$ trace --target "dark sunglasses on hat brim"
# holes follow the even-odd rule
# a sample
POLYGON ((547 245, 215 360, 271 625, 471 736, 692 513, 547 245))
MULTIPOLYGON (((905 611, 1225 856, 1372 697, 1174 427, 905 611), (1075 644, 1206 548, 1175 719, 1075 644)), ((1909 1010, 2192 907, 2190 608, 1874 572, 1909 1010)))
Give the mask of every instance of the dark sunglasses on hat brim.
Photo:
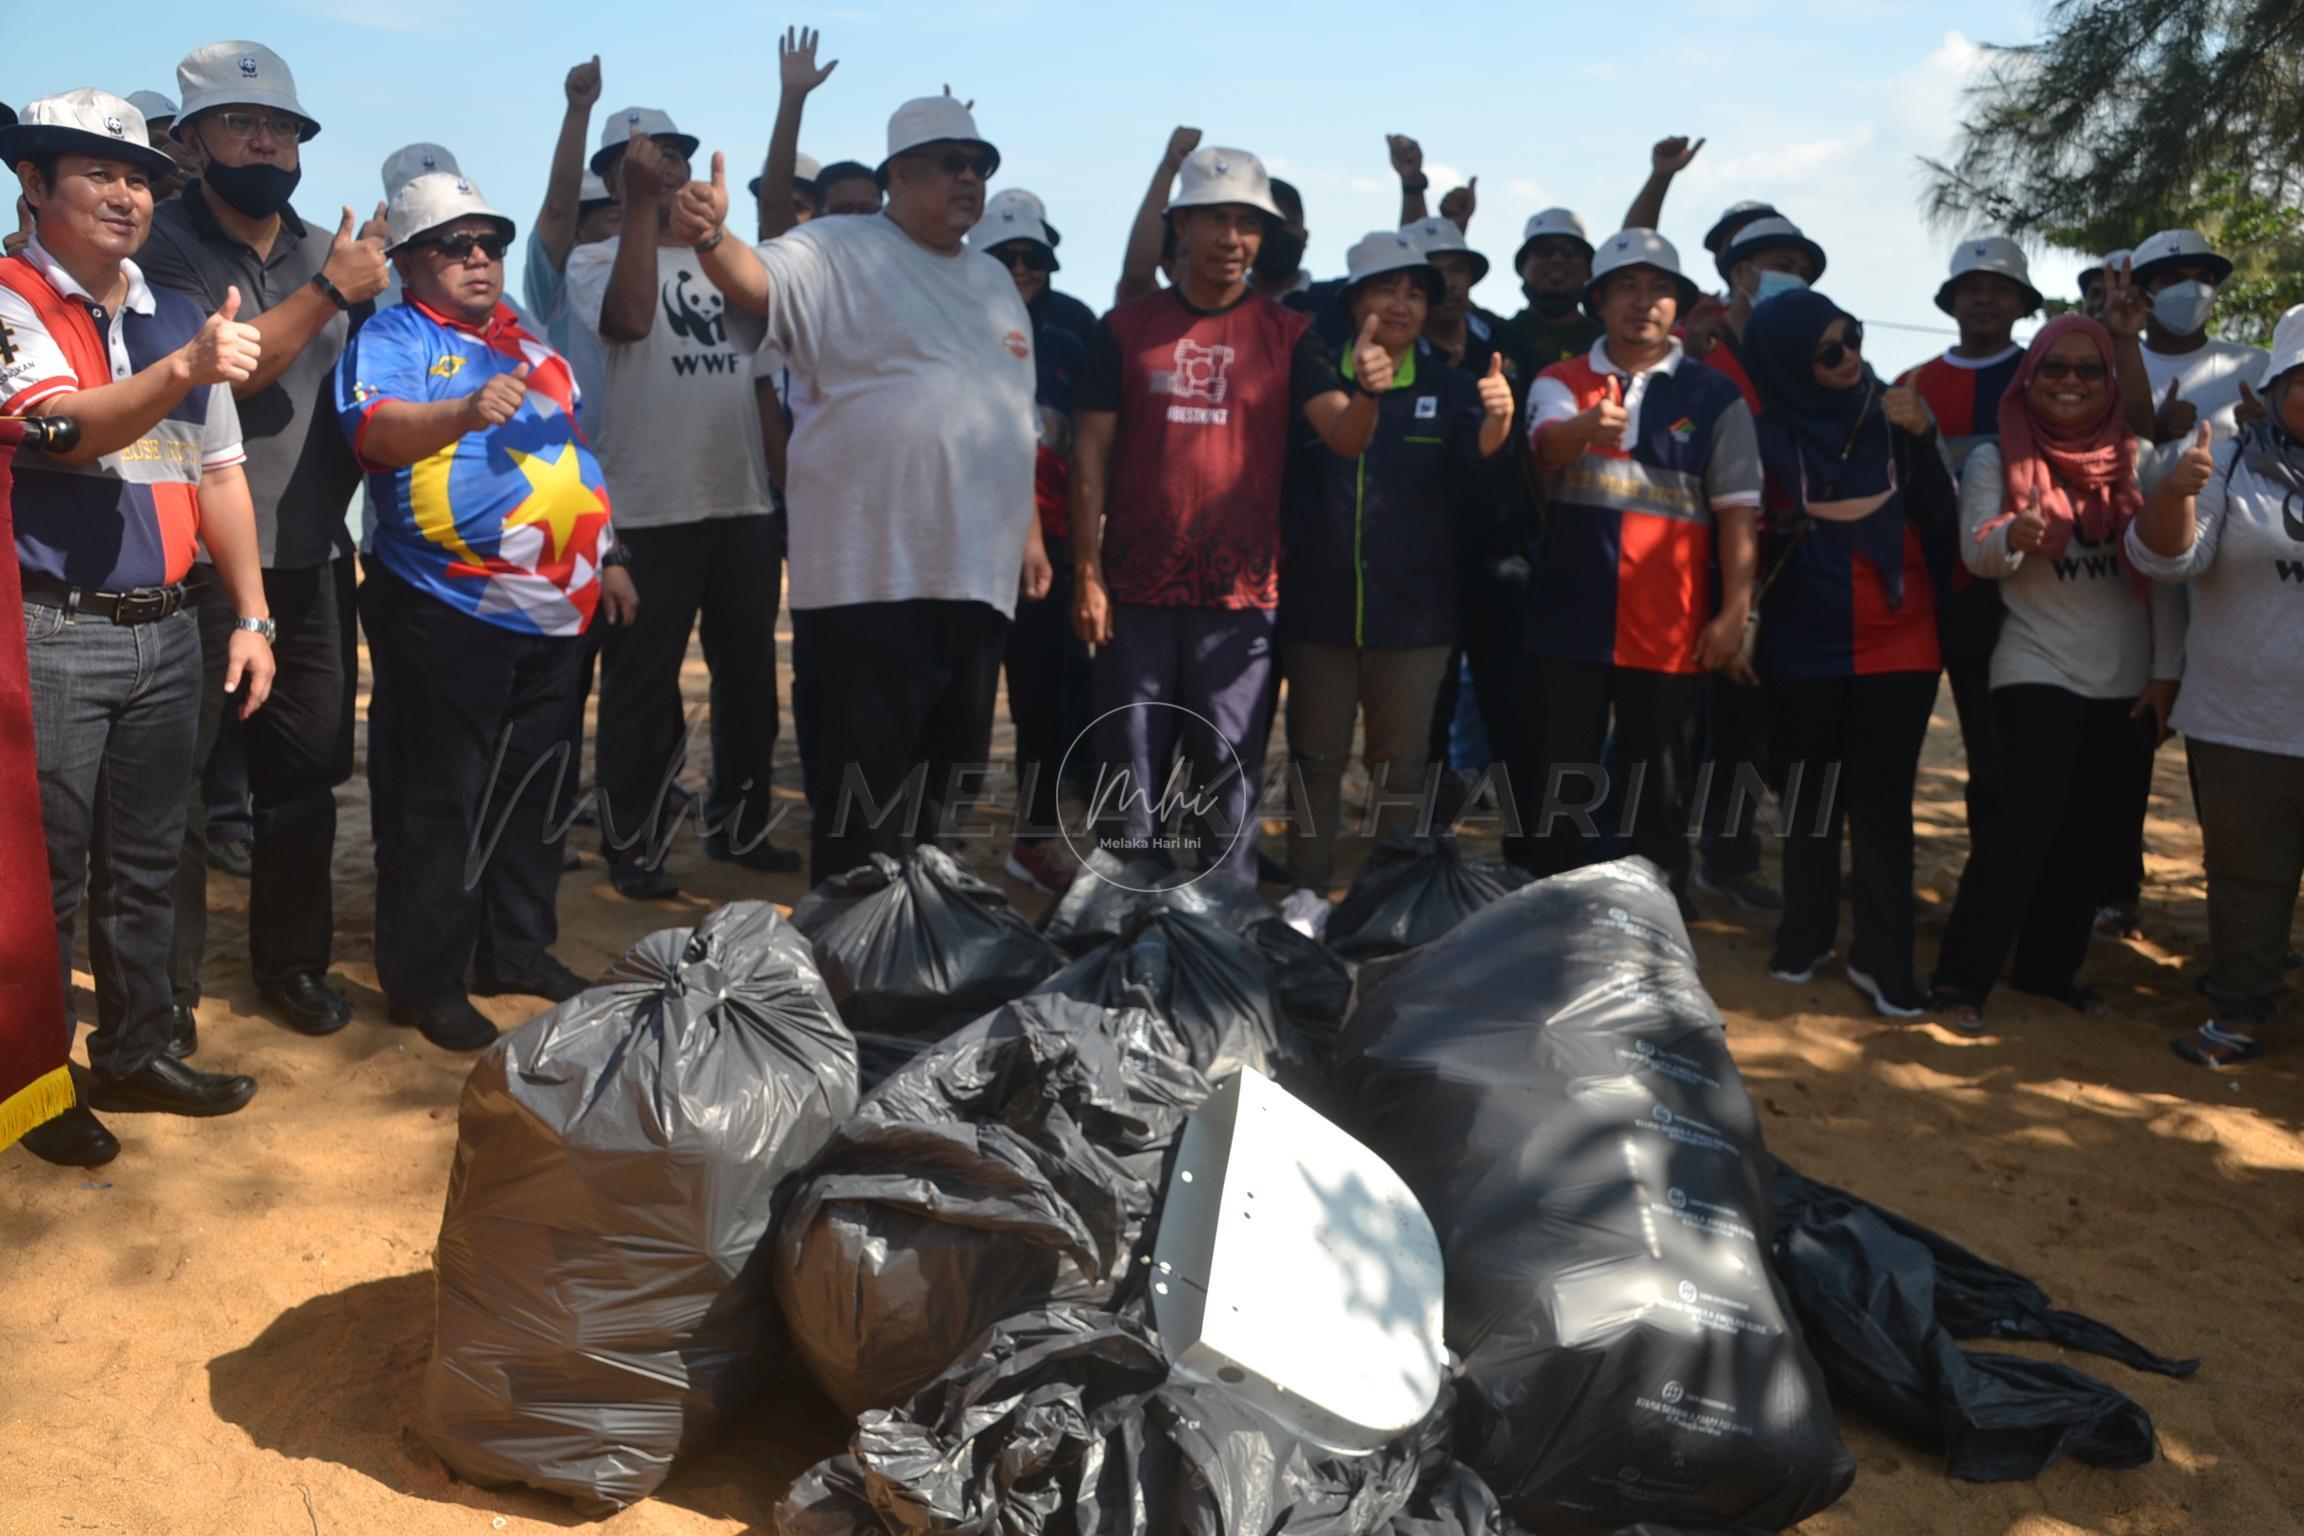
POLYGON ((1838 368, 1850 353, 1861 353, 1864 336, 1862 322, 1851 318, 1848 322, 1843 339, 1823 344, 1814 354, 1815 363, 1826 368, 1838 368))

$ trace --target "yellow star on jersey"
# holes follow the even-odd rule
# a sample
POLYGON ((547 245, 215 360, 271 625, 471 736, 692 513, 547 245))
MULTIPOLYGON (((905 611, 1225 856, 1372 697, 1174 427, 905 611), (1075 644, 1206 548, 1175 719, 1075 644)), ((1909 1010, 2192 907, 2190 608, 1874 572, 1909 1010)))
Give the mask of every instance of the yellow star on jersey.
POLYGON ((538 524, 547 530, 551 563, 563 558, 582 518, 602 511, 601 493, 583 484, 581 458, 573 445, 562 445, 557 459, 547 461, 541 454, 531 455, 509 449, 509 457, 531 485, 532 491, 504 522, 505 529, 538 524))

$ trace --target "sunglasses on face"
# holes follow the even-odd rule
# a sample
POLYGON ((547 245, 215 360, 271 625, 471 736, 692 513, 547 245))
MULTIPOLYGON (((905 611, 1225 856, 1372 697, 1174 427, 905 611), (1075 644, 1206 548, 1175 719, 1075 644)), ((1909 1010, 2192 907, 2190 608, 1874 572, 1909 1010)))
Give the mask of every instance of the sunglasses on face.
POLYGON ((2074 362, 2061 359, 2047 358, 2039 364, 2036 371, 2037 377, 2050 382, 2060 382, 2070 377, 2084 383, 2101 383, 2107 376, 2107 368, 2099 361, 2074 362))
POLYGON ((508 249, 510 241, 500 233, 457 232, 416 243, 417 247, 434 251, 453 262, 461 263, 467 260, 471 251, 477 248, 492 261, 502 261, 508 249))
POLYGON ((973 171, 979 180, 988 180, 998 163, 988 150, 965 151, 957 149, 944 149, 931 152, 923 152, 919 157, 940 174, 949 178, 956 178, 966 171, 973 171))
POLYGON ((1817 364, 1828 369, 1839 367, 1851 353, 1860 353, 1864 336, 1861 322, 1850 320, 1843 339, 1825 344, 1816 351, 1814 359, 1817 364))
POLYGON ((1019 269, 1044 273, 1053 270, 1052 258, 1045 252, 1032 244, 1019 244, 995 251, 995 255, 1011 270, 1019 269))

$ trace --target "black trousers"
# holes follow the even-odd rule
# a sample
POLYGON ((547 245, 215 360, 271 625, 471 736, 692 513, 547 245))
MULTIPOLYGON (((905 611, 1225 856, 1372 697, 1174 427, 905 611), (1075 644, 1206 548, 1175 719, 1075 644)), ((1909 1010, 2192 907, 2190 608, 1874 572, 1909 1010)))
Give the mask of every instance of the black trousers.
POLYGON ((2007 963, 2011 986, 2054 996, 2070 991, 2087 951, 2097 899, 2111 870, 2132 854, 2136 789, 2148 786, 2149 747, 2130 718, 2130 699, 2088 699, 2051 685, 2021 684, 1993 690, 1990 702, 2004 772, 2002 810, 1996 833, 1976 841, 1964 872, 1939 957, 1935 982, 1981 1003, 2007 963), (2145 776, 2135 771, 2138 757, 2147 761, 2145 776))
POLYGON ((793 614, 795 661, 816 679, 816 714, 811 745, 815 780, 809 876, 812 885, 864 863, 874 852, 900 856, 914 842, 933 841, 955 767, 987 765, 1007 619, 987 604, 962 600, 916 600, 800 610, 793 614))
POLYGON ((1707 675, 1699 742, 1699 776, 1709 766, 1708 791, 1698 809, 1704 867, 1708 873, 1724 879, 1741 879, 1760 868, 1763 849, 1757 818, 1758 808, 1737 790, 1767 782, 1771 771, 1770 706, 1763 688, 1741 685, 1718 673, 1707 675))
POLYGON ((663 820, 664 798, 687 760, 688 734, 680 681, 691 635, 700 629, 703 655, 710 675, 708 736, 713 764, 703 807, 707 822, 741 848, 761 838, 773 815, 772 760, 779 727, 774 627, 781 596, 781 538, 775 518, 747 516, 618 531, 632 552, 630 571, 640 602, 631 626, 607 630, 601 643, 596 748, 600 827, 612 860, 654 862, 673 831, 663 820))
POLYGON ((1591 841, 1571 817, 1547 815, 1555 805, 1596 804, 1602 797, 1601 764, 1612 721, 1625 772, 1637 777, 1637 794, 1626 784, 1631 851, 1651 859, 1663 870, 1675 892, 1685 896, 1690 863, 1689 827, 1695 741, 1706 682, 1702 674, 1676 674, 1539 657, 1530 661, 1524 767, 1512 772, 1514 799, 1527 838, 1513 850, 1538 875, 1558 873, 1589 861, 1591 841))
POLYGON ((1853 938, 1846 958, 1894 995, 1909 994, 1913 984, 1915 840, 1913 810, 1917 768, 1938 689, 1937 673, 1912 672, 1816 679, 1771 680, 1765 690, 1786 820, 1782 851, 1785 908, 1776 936, 1774 962, 1786 970, 1803 970, 1835 947, 1838 935, 1844 835, 1851 849, 1853 938))
MULTIPOLYGON (((353 563, 341 557, 313 569, 263 572, 266 600, 279 631, 272 647, 278 668, 269 701, 242 724, 253 815, 249 943, 252 967, 259 984, 329 969, 332 947, 332 862, 336 831, 335 787, 347 781, 352 770, 356 655, 353 563)), ((240 696, 223 693, 229 641, 237 614, 211 566, 196 566, 190 579, 209 587, 196 608, 203 650, 203 693, 187 795, 186 830, 170 897, 176 920, 169 963, 170 989, 177 1006, 197 1006, 207 930, 207 769, 226 707, 237 710, 240 696)))
POLYGON ((1083 738, 1092 718, 1090 661, 1071 624, 1072 568, 1066 541, 1049 537, 1045 543, 1056 575, 1048 596, 1038 601, 1019 601, 1003 646, 1009 710, 1016 737, 1018 841, 1035 841, 1058 836, 1060 772, 1068 765, 1074 775, 1093 777, 1096 758, 1094 743, 1083 738))
POLYGON ((587 649, 581 637, 522 634, 465 614, 372 564, 358 596, 373 671, 367 761, 376 870, 375 946, 379 985, 398 1004, 424 1008, 463 999, 468 970, 493 980, 532 976, 557 936, 556 898, 561 872, 567 782, 578 772, 568 748, 587 649))

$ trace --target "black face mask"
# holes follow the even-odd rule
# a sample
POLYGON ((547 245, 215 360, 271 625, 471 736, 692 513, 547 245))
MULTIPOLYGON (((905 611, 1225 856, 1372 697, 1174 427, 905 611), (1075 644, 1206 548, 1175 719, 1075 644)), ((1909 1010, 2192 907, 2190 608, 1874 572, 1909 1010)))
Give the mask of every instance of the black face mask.
POLYGON ((1305 248, 1305 240, 1283 226, 1275 224, 1268 228, 1252 267, 1254 274, 1270 281, 1278 281, 1293 277, 1299 269, 1305 248))
POLYGON ((1536 291, 1523 280, 1522 290, 1531 307, 1540 315, 1552 319, 1557 319, 1576 311, 1582 296, 1575 292, 1557 293, 1536 291))
POLYGON ((203 178, 226 204, 244 216, 251 218, 265 218, 278 213, 286 207, 300 181, 301 171, 263 163, 234 167, 211 161, 203 173, 203 178))

